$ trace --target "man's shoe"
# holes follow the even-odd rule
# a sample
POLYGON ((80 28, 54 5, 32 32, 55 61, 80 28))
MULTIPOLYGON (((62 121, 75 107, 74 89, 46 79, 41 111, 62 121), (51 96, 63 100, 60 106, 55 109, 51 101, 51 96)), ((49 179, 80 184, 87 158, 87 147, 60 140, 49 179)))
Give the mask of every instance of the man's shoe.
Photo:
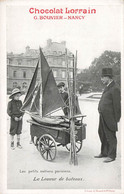
POLYGON ((97 156, 94 156, 94 158, 99 158, 108 157, 106 156, 101 154, 97 156))
POLYGON ((14 150, 15 149, 14 144, 14 142, 11 142, 11 149, 14 150))
POLYGON ((115 159, 108 157, 105 161, 104 159, 104 163, 106 163, 114 161, 115 159))
POLYGON ((17 143, 17 147, 20 149, 22 149, 22 147, 18 141, 17 143))

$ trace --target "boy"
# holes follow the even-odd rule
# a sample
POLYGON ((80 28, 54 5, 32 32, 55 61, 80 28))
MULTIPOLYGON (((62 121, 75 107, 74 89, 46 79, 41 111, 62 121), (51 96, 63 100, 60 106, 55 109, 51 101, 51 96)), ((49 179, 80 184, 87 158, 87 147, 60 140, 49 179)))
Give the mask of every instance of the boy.
MULTIPOLYGON (((57 86, 60 94, 61 94, 61 96, 66 105, 66 108, 65 106, 63 110, 65 115, 66 116, 68 117, 69 115, 69 110, 70 112, 69 107, 69 98, 68 94, 65 89, 65 83, 64 82, 60 82, 57 86)), ((75 114, 78 115, 76 114, 81 114, 81 113, 78 101, 78 97, 76 95, 76 110, 75 114)))
POLYGON ((60 82, 57 86, 60 94, 61 94, 61 96, 63 100, 67 106, 66 107, 65 106, 63 110, 66 117, 67 115, 68 117, 69 111, 69 106, 68 108, 69 104, 69 98, 68 94, 65 90, 65 83, 64 82, 60 82))
POLYGON ((21 112, 20 109, 22 105, 21 99, 20 101, 19 99, 21 95, 21 91, 17 88, 13 89, 12 93, 9 98, 13 100, 9 101, 8 105, 7 110, 8 115, 11 117, 10 129, 11 141, 11 147, 13 151, 15 149, 14 144, 14 137, 16 133, 17 135, 17 147, 21 149, 23 147, 20 144, 20 135, 22 131, 22 118, 24 113, 21 112))

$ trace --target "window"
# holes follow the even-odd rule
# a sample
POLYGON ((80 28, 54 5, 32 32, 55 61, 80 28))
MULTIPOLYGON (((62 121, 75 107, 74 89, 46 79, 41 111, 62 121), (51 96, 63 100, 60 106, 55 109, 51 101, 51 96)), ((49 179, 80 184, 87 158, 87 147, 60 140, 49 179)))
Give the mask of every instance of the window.
POLYGON ((57 71, 55 69, 53 72, 54 77, 57 77, 57 71))
POLYGON ((18 60, 18 65, 21 65, 21 60, 18 60))
POLYGON ((66 76, 66 72, 64 71, 62 71, 62 78, 65 78, 66 76))
POLYGON ((23 78, 26 78, 26 73, 27 72, 23 71, 23 78))
POLYGON ((13 82, 13 88, 17 88, 17 82, 13 82))
POLYGON ((9 64, 9 59, 7 59, 7 64, 9 64))
POLYGON ((16 71, 13 71, 13 77, 16 77, 17 73, 16 71))
POLYGON ((53 51, 53 54, 56 55, 58 53, 55 51, 53 51))
POLYGON ((11 64, 12 64, 13 60, 12 59, 8 59, 8 63, 11 64))
POLYGON ((22 85, 22 88, 27 88, 27 83, 25 81, 22 85))
POLYGON ((49 64, 53 63, 52 62, 52 58, 47 58, 48 65, 49 64))
POLYGON ((57 62, 56 58, 53 58, 53 63, 55 66, 57 62))
POLYGON ((65 61, 62 61, 62 66, 65 66, 65 61))
POLYGON ((62 55, 62 51, 59 51, 59 55, 62 55))
POLYGON ((70 72, 70 77, 72 80, 73 76, 73 72, 70 72))
POLYGON ((31 66, 29 65, 31 65, 31 61, 29 59, 27 62, 27 65, 31 66))
POLYGON ((70 60, 70 67, 73 67, 73 60, 70 60))

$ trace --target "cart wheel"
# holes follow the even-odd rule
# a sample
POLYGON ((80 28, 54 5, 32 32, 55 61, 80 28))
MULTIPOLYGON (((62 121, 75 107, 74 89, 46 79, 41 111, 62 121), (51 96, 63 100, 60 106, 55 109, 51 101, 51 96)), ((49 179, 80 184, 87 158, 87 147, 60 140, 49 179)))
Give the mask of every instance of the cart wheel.
MULTIPOLYGON (((78 141, 80 140, 76 141, 76 153, 77 153, 81 150, 82 146, 82 141, 78 141)), ((69 142, 66 146, 66 148, 69 152, 70 150, 70 148, 71 144, 69 142)))
POLYGON ((41 155, 45 160, 50 161, 54 160, 56 156, 57 148, 55 141, 52 136, 49 135, 49 134, 45 134, 41 136, 38 143, 38 149, 41 155))

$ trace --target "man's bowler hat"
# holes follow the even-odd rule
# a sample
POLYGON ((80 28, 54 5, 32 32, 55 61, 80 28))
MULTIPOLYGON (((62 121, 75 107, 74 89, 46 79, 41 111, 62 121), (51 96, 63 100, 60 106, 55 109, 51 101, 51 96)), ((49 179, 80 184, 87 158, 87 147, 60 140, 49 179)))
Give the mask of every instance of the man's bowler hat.
POLYGON ((106 76, 113 77, 113 73, 112 68, 103 68, 102 71, 102 75, 100 76, 104 77, 108 77, 106 76))
POLYGON ((9 96, 10 100, 15 94, 20 93, 21 95, 21 91, 17 88, 15 88, 14 90, 13 88, 11 95, 9 96))
POLYGON ((58 88, 66 86, 65 85, 65 83, 64 82, 60 82, 57 86, 58 88))

